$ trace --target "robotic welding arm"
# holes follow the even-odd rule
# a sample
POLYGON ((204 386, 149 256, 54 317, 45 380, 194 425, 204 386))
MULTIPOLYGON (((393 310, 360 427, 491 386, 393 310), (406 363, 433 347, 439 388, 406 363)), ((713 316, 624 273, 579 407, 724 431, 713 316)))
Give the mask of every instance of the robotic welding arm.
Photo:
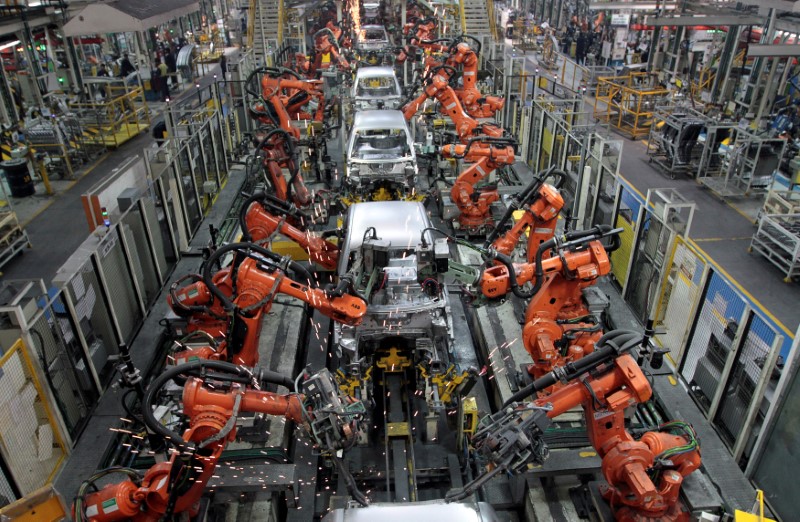
POLYGON ((536 251, 541 243, 550 239, 554 236, 559 213, 563 207, 564 201, 559 192, 566 179, 566 173, 552 167, 534 175, 530 184, 519 193, 512 198, 503 217, 498 221, 493 231, 488 235, 484 244, 484 248, 490 248, 499 253, 510 256, 523 234, 528 231, 528 262, 532 261, 536 251), (522 217, 504 233, 503 232, 515 213, 520 210, 524 212, 522 217), (556 177, 554 186, 544 182, 550 177, 556 177))
POLYGON ((462 489, 448 494, 448 501, 464 498, 501 471, 516 473, 524 471, 529 462, 542 463, 547 456, 547 448, 541 438, 550 420, 578 405, 583 407, 590 442, 602 459, 602 472, 608 484, 600 489, 602 494, 609 502, 617 520, 629 521, 646 520, 679 521, 689 520, 689 514, 679 501, 680 487, 684 477, 700 467, 699 443, 691 426, 682 422, 666 423, 635 437, 625 428, 624 409, 651 399, 652 390, 639 364, 647 357, 654 368, 661 367, 663 352, 654 349, 650 342, 652 331, 649 326, 644 335, 620 330, 607 333, 597 342, 596 351, 577 361, 555 369, 513 395, 482 429, 478 430, 471 441, 477 455, 487 463, 487 471, 462 489), (565 385, 549 396, 526 404, 518 402, 541 390, 550 389, 557 381, 565 385))
POLYGON ((294 384, 288 378, 269 370, 253 369, 218 361, 198 361, 171 368, 155 379, 148 389, 143 402, 143 419, 148 428, 168 441, 175 449, 168 461, 156 464, 140 477, 135 471, 124 468, 114 468, 97 474, 81 485, 74 507, 74 518, 81 522, 110 522, 128 520, 138 522, 154 522, 158 520, 171 520, 173 515, 183 512, 191 516, 198 512, 200 499, 225 447, 236 435, 236 418, 240 413, 251 412, 282 416, 303 426, 305 432, 323 453, 330 454, 353 445, 364 411, 363 403, 341 396, 329 372, 325 369, 307 378, 303 384, 305 395, 295 393, 277 394, 259 389, 270 382, 293 388, 294 384), (189 428, 182 434, 175 433, 155 418, 153 408, 164 386, 179 378, 184 381, 183 411, 189 420, 189 428), (87 492, 99 474, 124 471, 128 478, 92 493, 87 492))
POLYGON ((619 247, 618 235, 623 229, 614 229, 606 225, 598 225, 589 230, 569 232, 560 237, 554 237, 538 246, 532 263, 514 264, 509 256, 496 252, 490 252, 489 259, 500 263, 484 270, 479 282, 481 292, 488 298, 502 297, 510 292, 523 299, 531 298, 539 292, 547 274, 564 271, 573 279, 584 280, 592 280, 610 271, 610 264, 607 253, 619 247), (607 248, 599 241, 606 237, 612 237, 612 244, 607 248), (530 290, 523 290, 524 284, 531 281, 535 283, 530 290), (555 250, 551 257, 544 259, 544 255, 551 250, 555 250))
POLYGON ((335 270, 338 262, 339 249, 337 245, 307 230, 302 230, 302 223, 308 218, 294 206, 285 202, 262 193, 253 195, 244 202, 240 212, 240 225, 242 229, 244 241, 260 243, 267 241, 276 233, 280 233, 296 243, 308 252, 310 260, 328 270, 335 270))
POLYGON ((510 138, 497 138, 486 136, 480 136, 468 139, 466 144, 444 146, 441 151, 443 157, 461 159, 472 162, 464 171, 460 173, 453 185, 450 194, 452 200, 459 210, 459 223, 465 228, 469 229, 482 226, 491 220, 490 205, 500 198, 496 190, 485 190, 476 194, 475 186, 497 168, 514 163, 517 141, 510 138))

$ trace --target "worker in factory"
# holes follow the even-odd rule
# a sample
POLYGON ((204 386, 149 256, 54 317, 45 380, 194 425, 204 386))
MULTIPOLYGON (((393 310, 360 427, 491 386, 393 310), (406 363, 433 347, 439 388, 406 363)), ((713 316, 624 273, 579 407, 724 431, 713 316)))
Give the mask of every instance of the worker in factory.
POLYGON ((124 53, 123 57, 120 63, 120 77, 125 78, 131 73, 136 71, 136 69, 130 61, 128 53, 124 53))

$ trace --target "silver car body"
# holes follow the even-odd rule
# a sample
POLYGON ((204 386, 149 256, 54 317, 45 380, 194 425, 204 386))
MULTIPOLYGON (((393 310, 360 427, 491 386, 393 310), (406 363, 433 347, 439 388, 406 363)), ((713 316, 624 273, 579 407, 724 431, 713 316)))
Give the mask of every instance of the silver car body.
POLYGON ((365 52, 374 51, 379 52, 388 51, 391 46, 391 42, 388 33, 383 25, 363 25, 359 30, 356 38, 355 49, 358 52, 365 52))
MULTIPOLYGON (((372 348, 385 338, 404 338, 435 369, 443 365, 452 341, 452 324, 448 292, 445 285, 440 285, 440 294, 432 295, 423 289, 423 282, 435 277, 435 241, 430 231, 431 223, 424 206, 421 202, 398 201, 355 203, 350 206, 346 222, 346 233, 342 247, 337 271, 340 276, 349 273, 364 284, 377 274, 383 274, 383 281, 377 291, 373 288, 369 299, 367 313, 361 325, 352 327, 336 323, 335 329, 339 353, 350 371, 356 371, 360 362, 372 356, 372 348), (425 233, 425 246, 421 241, 425 233)), ((442 240, 445 251, 447 257, 446 240, 442 240)))
POLYGON ((347 148, 347 177, 345 181, 356 193, 371 190, 377 182, 387 182, 393 185, 392 189, 405 192, 413 188, 417 171, 417 162, 413 139, 406 121, 402 113, 396 110, 368 110, 355 113, 347 148))
POLYGON ((380 7, 381 7, 379 2, 362 2, 363 7, 364 19, 368 22, 378 22, 380 17, 380 7))
POLYGON ((377 66, 375 67, 360 67, 357 71, 353 85, 352 94, 356 110, 361 111, 371 109, 398 109, 402 99, 402 92, 393 67, 386 66, 377 66))

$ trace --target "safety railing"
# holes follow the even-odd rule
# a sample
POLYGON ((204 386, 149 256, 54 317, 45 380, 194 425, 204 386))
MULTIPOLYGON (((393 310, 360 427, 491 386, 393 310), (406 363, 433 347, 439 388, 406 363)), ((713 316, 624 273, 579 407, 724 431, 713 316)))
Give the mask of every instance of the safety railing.
POLYGON ((665 102, 670 95, 670 91, 662 88, 658 85, 656 76, 651 73, 630 73, 630 75, 598 78, 594 104, 594 117, 608 122, 620 131, 633 139, 637 139, 649 134, 654 111, 656 106, 665 102))
POLYGON ((4 462, 0 469, 0 507, 34 491, 51 481, 67 453, 67 448, 49 398, 43 390, 47 385, 40 376, 39 370, 33 362, 33 351, 20 338, 0 356, 0 458, 4 462))
POLYGON ((615 224, 624 231, 620 235, 621 247, 611 254, 612 273, 627 301, 640 320, 653 319, 661 334, 655 339, 668 353, 675 366, 674 373, 687 383, 689 392, 728 446, 734 458, 744 467, 753 455, 753 445, 763 431, 765 411, 774 403, 774 389, 780 375, 779 362, 789 357, 794 336, 759 303, 753 299, 693 241, 681 233, 666 234, 665 229, 676 227, 674 215, 672 224, 656 218, 659 209, 623 180, 615 224))

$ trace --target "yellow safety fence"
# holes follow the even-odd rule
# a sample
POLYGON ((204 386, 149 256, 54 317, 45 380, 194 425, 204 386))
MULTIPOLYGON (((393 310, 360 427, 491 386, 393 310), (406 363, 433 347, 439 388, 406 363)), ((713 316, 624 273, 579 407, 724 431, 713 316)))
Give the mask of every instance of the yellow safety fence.
POLYGON ((703 288, 703 275, 707 264, 702 255, 682 236, 677 236, 664 269, 660 295, 658 299, 655 313, 656 327, 665 332, 655 339, 662 347, 670 350, 669 355, 673 362, 680 361, 685 347, 685 339, 691 326, 703 288))
POLYGON ((624 287, 626 281, 632 250, 635 240, 635 223, 620 212, 617 216, 615 227, 624 229, 619 235, 620 241, 620 247, 612 253, 610 257, 612 264, 612 272, 621 287, 624 287))
POLYGON ((20 338, 0 359, 0 451, 9 471, 14 482, 24 496, 50 483, 67 453, 67 449, 58 424, 44 394, 42 383, 32 363, 28 348, 20 338))

